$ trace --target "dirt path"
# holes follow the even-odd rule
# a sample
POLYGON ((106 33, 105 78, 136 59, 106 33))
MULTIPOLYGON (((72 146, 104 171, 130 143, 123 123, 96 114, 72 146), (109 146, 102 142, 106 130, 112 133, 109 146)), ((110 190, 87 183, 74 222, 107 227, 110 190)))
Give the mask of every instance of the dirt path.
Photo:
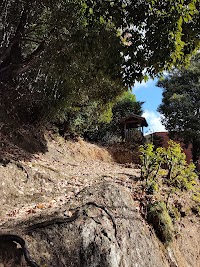
MULTIPOLYGON (((34 155, 30 160, 22 160, 18 161, 13 159, 4 164, 0 164, 0 186, 1 194, 0 221, 0 226, 9 220, 21 220, 32 216, 36 216, 52 212, 67 204, 67 202, 81 192, 84 188, 89 186, 94 187, 98 183, 103 181, 122 185, 129 189, 131 192, 135 192, 137 185, 137 181, 140 175, 140 171, 129 164, 130 165, 122 165, 115 163, 106 149, 85 142, 81 140, 77 142, 67 142, 61 138, 56 137, 52 138, 48 136, 47 140, 48 146, 48 152, 34 155)), ((17 150, 15 147, 15 155, 17 155, 17 150)), ((23 150, 18 153, 25 153, 23 150)), ((12 153, 11 149, 8 153, 12 153)))

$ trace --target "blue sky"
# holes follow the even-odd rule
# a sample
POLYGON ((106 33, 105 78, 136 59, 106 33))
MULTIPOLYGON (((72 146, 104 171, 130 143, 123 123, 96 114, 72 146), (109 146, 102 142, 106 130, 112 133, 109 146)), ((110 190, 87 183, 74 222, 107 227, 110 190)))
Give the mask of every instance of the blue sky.
POLYGON ((164 126, 161 123, 161 115, 156 111, 160 103, 161 105, 162 99, 162 88, 157 87, 156 84, 158 80, 159 79, 153 79, 155 80, 150 79, 149 81, 140 83, 136 82, 132 90, 133 94, 137 95, 136 96, 137 101, 141 101, 146 102, 143 104, 143 108, 144 112, 143 115, 146 119, 149 126, 149 127, 144 129, 144 134, 161 131, 166 131, 164 126))

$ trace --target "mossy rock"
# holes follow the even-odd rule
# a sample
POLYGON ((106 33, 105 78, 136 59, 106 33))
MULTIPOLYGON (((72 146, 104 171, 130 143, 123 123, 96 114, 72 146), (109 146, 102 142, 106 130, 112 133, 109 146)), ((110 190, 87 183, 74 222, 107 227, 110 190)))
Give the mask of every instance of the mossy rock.
POLYGON ((164 202, 160 201, 161 202, 157 202, 149 204, 147 208, 147 213, 148 211, 147 218, 148 222, 152 225, 158 238, 165 244, 169 244, 173 239, 174 228, 173 225, 171 218, 169 214, 166 206, 164 202))

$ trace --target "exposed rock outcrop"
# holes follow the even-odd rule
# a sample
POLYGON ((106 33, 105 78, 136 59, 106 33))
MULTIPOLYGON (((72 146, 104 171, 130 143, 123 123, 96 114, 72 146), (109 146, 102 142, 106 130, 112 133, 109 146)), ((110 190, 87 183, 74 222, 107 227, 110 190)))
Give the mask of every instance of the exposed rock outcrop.
MULTIPOLYGON (((38 217, 27 221, 19 222, 14 225, 8 222, 1 229, 1 233, 12 233, 17 234, 24 238, 28 245, 31 256, 40 266, 62 267, 66 266, 77 267, 149 267, 196 266, 191 263, 187 263, 180 251, 176 248, 177 252, 172 248, 166 250, 163 245, 159 242, 152 230, 141 216, 133 200, 129 191, 120 186, 110 183, 100 183, 96 188, 90 187, 85 189, 81 192, 72 200, 68 204, 65 208, 58 211, 54 214, 50 214, 42 217, 38 217), (179 258, 175 257, 179 252, 179 258)), ((0 243, 0 267, 28 266, 23 257, 22 249, 12 242, 0 243)), ((195 262, 198 263, 198 257, 195 262)))

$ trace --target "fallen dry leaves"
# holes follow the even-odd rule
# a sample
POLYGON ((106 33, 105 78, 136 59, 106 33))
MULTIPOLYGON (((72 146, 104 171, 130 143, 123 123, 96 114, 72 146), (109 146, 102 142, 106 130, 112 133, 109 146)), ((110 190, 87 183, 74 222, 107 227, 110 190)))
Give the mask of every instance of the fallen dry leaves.
MULTIPOLYGON (((2 205, 0 208, 0 226, 7 220, 19 218, 23 219, 32 216, 42 214, 47 211, 58 209, 66 205, 68 201, 76 196, 80 191, 89 186, 95 186, 95 184, 103 181, 119 184, 134 192, 134 189, 137 185, 137 179, 140 175, 140 171, 132 166, 121 165, 112 161, 111 157, 105 149, 82 141, 75 143, 66 142, 62 140, 57 142, 54 140, 48 140, 48 150, 45 154, 39 153, 35 155, 29 160, 22 160, 19 162, 29 170, 28 175, 13 162, 4 166, 0 165, 0 177, 7 177, 0 180, 0 186, 2 201, 2 205)), ((17 153, 17 148, 15 148, 15 156, 17 153)), ((19 153, 26 153, 20 150, 19 153)))

